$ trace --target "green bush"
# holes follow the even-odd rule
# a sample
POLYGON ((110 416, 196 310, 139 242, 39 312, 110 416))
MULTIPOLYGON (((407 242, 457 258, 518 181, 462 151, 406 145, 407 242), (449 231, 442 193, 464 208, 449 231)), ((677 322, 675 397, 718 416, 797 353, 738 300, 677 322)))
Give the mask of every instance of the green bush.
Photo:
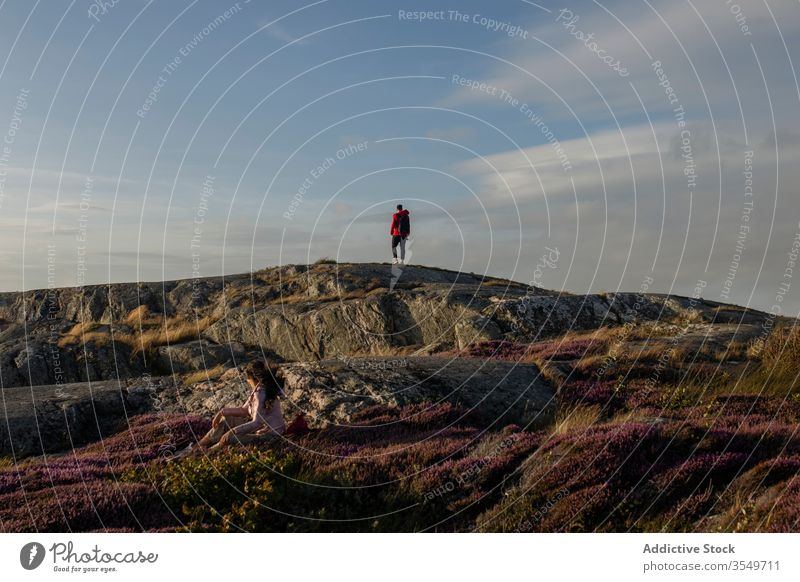
POLYGON ((183 521, 186 529, 192 531, 237 531, 245 526, 242 522, 242 506, 254 501, 269 504, 274 494, 274 482, 276 475, 291 472, 296 464, 295 460, 289 455, 279 457, 269 450, 230 449, 222 454, 187 458, 178 461, 132 470, 123 474, 122 479, 126 481, 139 481, 153 483, 167 504, 183 521))

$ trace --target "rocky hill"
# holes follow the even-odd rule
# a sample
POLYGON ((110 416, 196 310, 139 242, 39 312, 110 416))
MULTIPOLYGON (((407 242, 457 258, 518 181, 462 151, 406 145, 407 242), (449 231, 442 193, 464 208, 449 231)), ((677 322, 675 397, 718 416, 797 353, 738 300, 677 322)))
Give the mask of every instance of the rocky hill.
POLYGON ((678 324, 689 321, 757 325, 765 315, 713 302, 651 294, 617 293, 585 296, 558 294, 507 280, 410 265, 393 273, 391 266, 379 264, 325 264, 293 265, 234 276, 152 283, 129 283, 0 294, 0 376, 5 387, 138 378, 143 375, 187 374, 228 367, 259 352, 279 361, 310 361, 353 356, 402 354, 428 354, 463 348, 475 342, 504 339, 519 342, 533 342, 558 336, 568 330, 587 330, 648 321, 678 324))
POLYGON ((791 530, 800 492, 791 487, 800 466, 800 443, 793 428, 800 417, 800 395, 796 382, 800 335, 791 321, 698 298, 628 293, 585 295, 561 294, 507 280, 424 267, 323 263, 280 267, 232 277, 0 294, 0 369, 5 420, 0 436, 0 522, 3 531, 123 530, 406 531, 433 530, 538 531, 647 530, 791 530), (306 415, 312 432, 205 457, 165 463, 162 459, 199 437, 218 408, 241 402, 247 392, 237 365, 263 356, 280 363, 286 384, 285 416, 306 415))

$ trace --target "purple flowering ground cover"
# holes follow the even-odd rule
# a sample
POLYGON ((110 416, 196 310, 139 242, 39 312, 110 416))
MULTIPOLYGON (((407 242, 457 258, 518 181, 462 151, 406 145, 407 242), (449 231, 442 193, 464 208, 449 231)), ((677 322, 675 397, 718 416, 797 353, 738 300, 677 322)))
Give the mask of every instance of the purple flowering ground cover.
MULTIPOLYGON (((361 414, 359 430, 340 427, 321 430, 283 442, 235 447, 215 455, 166 461, 171 445, 183 446, 207 427, 207 420, 177 416, 143 416, 134 419, 127 431, 63 455, 32 459, 0 469, 0 525, 3 531, 655 531, 733 530, 754 531, 796 531, 800 514, 800 438, 797 434, 796 409, 782 407, 783 415, 745 416, 738 401, 727 413, 710 415, 694 410, 627 422, 611 420, 557 434, 544 430, 529 433, 513 425, 489 434, 452 405, 416 406, 396 410, 378 406, 361 414)), ((601 393, 595 386, 578 385, 590 395, 601 393)))
MULTIPOLYGON (((704 384, 676 384, 661 374, 649 382, 639 361, 601 376, 586 366, 569 367, 569 359, 579 360, 595 349, 583 340, 525 346, 508 342, 487 342, 471 348, 470 356, 520 360, 535 355, 561 361, 556 395, 558 417, 553 425, 529 431, 514 425, 486 428, 479 418, 454 405, 421 403, 400 408, 376 406, 360 412, 351 427, 332 426, 295 437, 227 448, 217 453, 170 460, 171 455, 207 431, 209 420, 177 415, 145 415, 133 417, 127 429, 101 441, 60 455, 0 462, 0 531, 266 531, 283 532, 460 531, 541 532, 640 531, 761 531, 790 532, 800 530, 800 398, 789 376, 778 376, 767 390, 736 390, 742 384, 714 377, 704 384)), ((679 370, 669 378, 682 376, 681 362, 672 362, 679 370)))

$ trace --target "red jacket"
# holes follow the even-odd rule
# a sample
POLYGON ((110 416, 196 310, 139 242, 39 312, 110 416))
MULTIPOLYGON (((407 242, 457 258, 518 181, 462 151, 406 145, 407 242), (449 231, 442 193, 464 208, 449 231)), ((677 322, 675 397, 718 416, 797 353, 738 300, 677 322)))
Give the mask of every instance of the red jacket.
POLYGON ((407 224, 407 231, 405 232, 401 231, 400 227, 401 223, 401 216, 409 217, 409 210, 404 209, 393 214, 392 219, 390 231, 390 235, 395 236, 408 236, 410 233, 410 219, 408 219, 407 224))

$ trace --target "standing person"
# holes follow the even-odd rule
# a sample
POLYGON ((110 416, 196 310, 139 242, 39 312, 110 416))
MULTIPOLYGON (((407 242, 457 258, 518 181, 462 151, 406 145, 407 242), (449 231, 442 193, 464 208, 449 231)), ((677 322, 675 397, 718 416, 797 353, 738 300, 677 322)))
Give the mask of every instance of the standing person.
POLYGON ((407 237, 410 235, 410 219, 408 210, 404 210, 402 204, 397 204, 397 211, 393 214, 391 223, 390 234, 392 238, 392 246, 393 264, 398 264, 397 251, 398 243, 400 247, 400 259, 399 263, 402 264, 405 259, 405 245, 407 237))
POLYGON ((277 368, 273 366, 266 367, 260 360, 247 364, 244 368, 244 374, 251 391, 245 403, 240 407, 223 408, 214 417, 211 430, 198 442, 198 448, 202 450, 215 446, 219 447, 224 446, 237 437, 252 434, 258 431, 282 434, 286 429, 278 396, 282 394, 282 384, 277 375, 277 368))

